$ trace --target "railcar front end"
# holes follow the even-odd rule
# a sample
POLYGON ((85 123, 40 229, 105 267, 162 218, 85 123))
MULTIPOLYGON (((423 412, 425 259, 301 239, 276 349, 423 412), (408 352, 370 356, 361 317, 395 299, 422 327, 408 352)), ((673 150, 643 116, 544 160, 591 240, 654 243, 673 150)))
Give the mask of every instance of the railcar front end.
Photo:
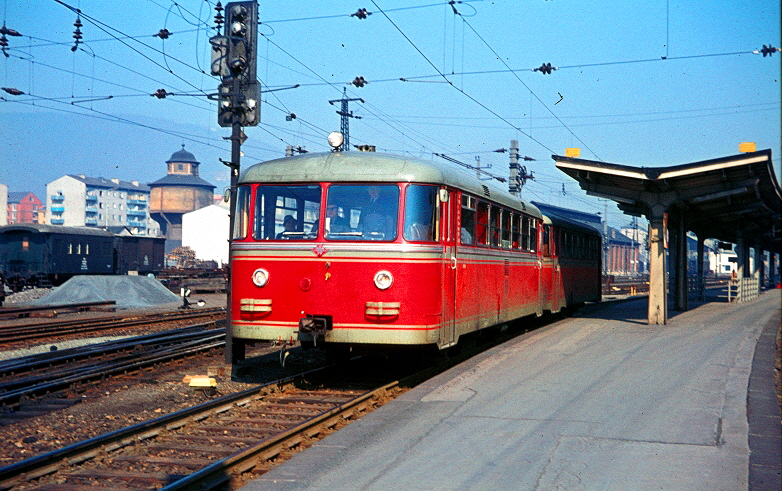
POLYGON ((239 187, 237 198, 238 209, 231 252, 231 343, 237 359, 242 357, 242 344, 248 340, 298 341, 305 345, 434 345, 440 342, 442 286, 442 270, 445 259, 443 246, 435 240, 440 204, 438 185, 398 182, 346 183, 342 182, 304 183, 247 183, 239 187))

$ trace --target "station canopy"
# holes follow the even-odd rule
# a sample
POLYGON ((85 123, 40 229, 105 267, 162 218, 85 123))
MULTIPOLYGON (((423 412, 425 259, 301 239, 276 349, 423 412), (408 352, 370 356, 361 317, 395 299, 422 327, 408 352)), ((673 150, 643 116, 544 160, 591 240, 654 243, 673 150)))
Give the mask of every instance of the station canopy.
POLYGON ((771 150, 763 150, 716 159, 674 166, 649 168, 624 165, 553 155, 557 167, 576 180, 588 194, 614 200, 622 210, 632 215, 644 215, 649 217, 653 207, 664 207, 666 212, 676 210, 685 217, 687 229, 705 237, 736 243, 741 235, 753 247, 758 240, 763 250, 780 252, 780 210, 782 206, 782 194, 773 168, 771 150))

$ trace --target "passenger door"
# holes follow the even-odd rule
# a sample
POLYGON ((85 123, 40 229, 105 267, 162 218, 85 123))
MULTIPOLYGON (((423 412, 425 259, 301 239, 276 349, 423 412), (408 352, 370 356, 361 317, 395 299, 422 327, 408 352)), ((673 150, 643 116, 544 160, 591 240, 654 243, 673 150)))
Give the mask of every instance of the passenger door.
POLYGON ((558 311, 557 288, 560 269, 556 256, 556 252, 554 246, 554 228, 548 224, 543 224, 543 243, 542 250, 544 258, 545 275, 544 284, 546 302, 544 305, 553 312, 558 311))
POLYGON ((441 231, 441 239, 443 244, 442 277, 443 290, 442 295, 442 326, 439 344, 440 348, 448 347, 456 342, 456 326, 455 328, 458 278, 457 248, 459 233, 457 218, 460 205, 458 194, 454 191, 445 188, 441 188, 439 197, 441 231))

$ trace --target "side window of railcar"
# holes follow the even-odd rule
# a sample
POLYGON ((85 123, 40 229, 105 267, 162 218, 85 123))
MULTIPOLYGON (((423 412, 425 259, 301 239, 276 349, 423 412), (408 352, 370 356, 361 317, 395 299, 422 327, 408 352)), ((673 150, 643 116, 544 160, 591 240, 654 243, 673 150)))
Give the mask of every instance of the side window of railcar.
POLYGON ((551 256, 550 239, 550 225, 544 225, 542 235, 542 254, 547 257, 551 256))
POLYGON ((404 232, 404 239, 412 241, 424 241, 431 242, 439 240, 439 219, 438 214, 439 210, 438 203, 439 188, 435 186, 409 185, 406 190, 404 232))
POLYGON ((314 240, 316 236, 309 231, 319 215, 321 193, 320 186, 313 185, 283 186, 259 186, 256 192, 254 230, 254 238, 261 240, 314 240))
POLYGON ((511 212, 508 210, 503 210, 501 224, 502 222, 502 247, 506 249, 511 248, 511 212))
POLYGON ((572 233, 567 230, 562 230, 561 234, 562 238, 562 244, 563 246, 561 255, 564 257, 572 257, 572 233))
POLYGON ((242 239, 246 237, 247 232, 250 208, 250 198, 251 188, 248 186, 240 186, 237 191, 236 200, 236 218, 234 222, 233 239, 242 239))
MULTIPOLYGON (((326 222, 323 226, 323 234, 327 239, 338 240, 379 241, 391 241, 397 238, 397 221, 399 206, 399 186, 392 184, 372 184, 370 185, 333 185, 328 188, 325 218, 326 222)), ((311 228, 311 234, 317 235, 320 224, 317 220, 311 228)))
POLYGON ((479 245, 488 245, 489 227, 489 204, 481 201, 479 201, 477 205, 476 220, 476 228, 475 243, 479 245))
POLYGON ((512 247, 514 250, 519 249, 521 245, 520 238, 521 215, 514 212, 512 215, 512 230, 511 228, 512 235, 512 247))
POLYGON ((530 218, 530 252, 536 252, 538 245, 538 233, 537 235, 538 220, 534 218, 530 218))
POLYGON ((521 246, 522 250, 527 252, 530 251, 530 234, 529 236, 531 218, 526 215, 522 215, 522 237, 521 246))
POLYGON ((469 245, 473 244, 476 231, 475 223, 476 207, 476 199, 471 196, 463 194, 462 199, 460 240, 462 244, 469 245))
POLYGON ((501 209, 496 206, 491 206, 491 214, 490 218, 491 228, 490 232, 491 242, 491 247, 500 247, 501 243, 501 237, 502 233, 501 224, 501 209))

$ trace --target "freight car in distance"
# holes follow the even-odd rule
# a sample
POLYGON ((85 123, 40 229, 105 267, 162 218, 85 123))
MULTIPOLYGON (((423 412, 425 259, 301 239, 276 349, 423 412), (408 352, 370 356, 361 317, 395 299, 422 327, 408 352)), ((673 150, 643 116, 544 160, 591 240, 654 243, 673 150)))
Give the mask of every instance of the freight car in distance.
POLYGON ((75 275, 124 274, 134 271, 140 274, 156 273, 164 268, 164 238, 117 234, 105 229, 36 224, 14 224, 0 227, 0 272, 8 286, 15 290, 30 286, 58 285, 75 275))

